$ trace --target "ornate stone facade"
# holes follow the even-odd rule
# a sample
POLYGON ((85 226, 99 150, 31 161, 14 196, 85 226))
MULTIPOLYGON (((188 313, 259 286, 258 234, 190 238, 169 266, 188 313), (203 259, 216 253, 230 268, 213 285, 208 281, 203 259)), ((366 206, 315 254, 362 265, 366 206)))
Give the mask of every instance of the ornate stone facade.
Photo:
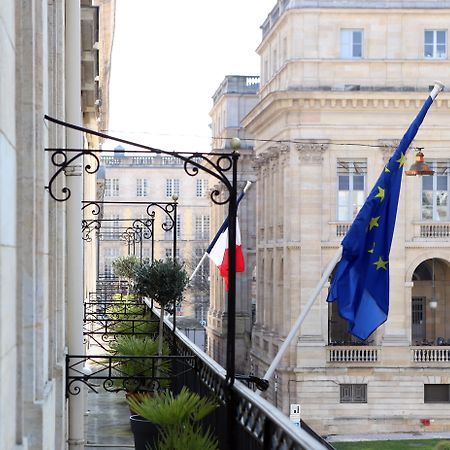
MULTIPOLYGON (((263 25, 263 40, 258 48, 262 71, 258 102, 242 121, 245 130, 256 137, 254 164, 257 172, 256 322, 253 328, 251 356, 256 374, 263 376, 336 251, 358 208, 355 183, 352 204, 348 204, 349 180, 364 183, 364 196, 368 194, 395 147, 427 97, 430 86, 436 78, 445 80, 449 68, 448 51, 440 58, 424 57, 424 37, 429 30, 448 30, 450 7, 422 2, 320 2, 298 1, 284 2, 279 0, 263 25), (344 58, 341 42, 354 31, 362 41, 361 55, 344 58), (288 148, 281 159, 274 150, 281 141, 288 148)), ((388 321, 365 342, 357 343, 348 335, 335 307, 326 303, 327 285, 322 291, 302 326, 299 335, 283 358, 265 395, 288 415, 290 403, 301 403, 304 419, 322 434, 346 434, 358 429, 376 431, 422 431, 421 418, 433 418, 429 430, 445 430, 450 424, 450 414, 430 397, 435 389, 445 389, 450 361, 447 356, 450 347, 436 345, 450 339, 448 281, 450 277, 450 219, 448 208, 440 208, 440 216, 427 217, 426 191, 432 192, 432 183, 405 177, 399 203, 396 227, 390 258, 390 311, 388 321)), ((441 183, 448 182, 445 169, 448 163, 450 104, 449 96, 444 91, 433 105, 414 142, 413 147, 423 147, 428 161, 439 161, 441 183)), ((414 150, 408 153, 405 168, 414 161, 414 150)), ((442 196, 444 206, 448 195, 448 183, 442 196)))

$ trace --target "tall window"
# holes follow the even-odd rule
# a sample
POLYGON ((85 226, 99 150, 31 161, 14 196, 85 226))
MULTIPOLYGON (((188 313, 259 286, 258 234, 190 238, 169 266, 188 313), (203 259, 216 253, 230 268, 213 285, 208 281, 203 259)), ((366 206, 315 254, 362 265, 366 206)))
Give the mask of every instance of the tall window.
POLYGON ((208 188, 208 179, 197 179, 196 182, 196 197, 200 198, 201 197, 206 197, 206 195, 208 188))
POLYGON ((447 56, 447 30, 425 30, 424 35, 424 58, 445 59, 447 56))
POLYGON ((118 197, 119 195, 119 179, 115 178, 106 178, 105 181, 105 197, 118 197))
POLYGON ((447 221, 450 219, 448 199, 448 194, 450 161, 435 161, 427 163, 430 167, 435 172, 433 176, 426 176, 422 177, 422 220, 447 221))
MULTIPOLYGON (((165 231, 165 235, 164 237, 166 240, 173 239, 173 233, 174 229, 172 226, 172 221, 168 216, 165 221, 165 227, 171 227, 170 230, 165 231)), ((181 214, 177 214, 176 223, 176 232, 177 239, 178 241, 181 237, 181 231, 182 233, 181 224, 181 214)))
POLYGON ((209 215, 199 215, 201 216, 196 216, 195 221, 195 239, 205 240, 209 238, 210 220, 210 219, 209 215))
POLYGON ((171 197, 174 195, 178 195, 179 197, 180 191, 180 183, 179 179, 166 179, 166 197, 171 197))
POLYGON ((363 54, 363 30, 345 29, 341 29, 341 58, 347 59, 358 58, 362 58, 363 54))
POLYGON ((136 179, 136 195, 139 197, 144 197, 148 196, 148 186, 149 184, 147 179, 143 179, 140 178, 136 179))
POLYGON ((367 172, 367 164, 365 160, 344 160, 342 159, 337 161, 338 189, 338 212, 337 217, 339 221, 352 221, 364 203, 365 197, 365 180, 367 172))

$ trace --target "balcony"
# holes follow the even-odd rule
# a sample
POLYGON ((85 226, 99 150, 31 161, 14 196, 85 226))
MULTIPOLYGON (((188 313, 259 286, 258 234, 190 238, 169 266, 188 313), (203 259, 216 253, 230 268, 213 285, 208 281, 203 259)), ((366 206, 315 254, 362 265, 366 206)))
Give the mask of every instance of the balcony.
POLYGON ((373 346, 331 346, 327 348, 327 362, 332 363, 369 363, 371 364, 379 362, 380 358, 381 348, 373 346))
MULTIPOLYGON (((300 450, 333 449, 333 447, 301 421, 301 427, 297 427, 280 411, 252 390, 252 380, 245 376, 247 386, 237 378, 231 386, 227 379, 225 370, 195 345, 166 319, 164 326, 164 332, 168 342, 172 342, 172 356, 165 357, 172 364, 171 377, 171 386, 176 393, 184 386, 202 395, 214 396, 220 404, 219 408, 208 417, 207 423, 218 437, 220 449, 296 449, 300 450)), ((125 390, 127 383, 126 375, 117 370, 120 365, 120 359, 128 357, 109 355, 98 355, 99 351, 106 350, 109 340, 114 338, 108 323, 108 305, 112 300, 110 293, 114 292, 117 286, 107 286, 108 282, 104 280, 101 285, 101 291, 91 295, 88 303, 85 307, 85 337, 96 349, 91 350, 87 356, 75 355, 67 355, 67 395, 75 395, 79 393, 79 386, 84 385, 92 392, 107 391, 113 393, 125 390), (86 372, 85 368, 90 366, 91 370, 86 372)), ((153 319, 157 320, 159 313, 152 308, 151 302, 145 301, 142 307, 150 311, 153 319)), ((148 356, 148 367, 154 367, 157 356, 148 356)), ((130 323, 128 329, 132 333, 137 323, 130 323)), ((124 320, 127 313, 123 310, 124 320)), ((121 319, 114 317, 113 322, 121 319)))

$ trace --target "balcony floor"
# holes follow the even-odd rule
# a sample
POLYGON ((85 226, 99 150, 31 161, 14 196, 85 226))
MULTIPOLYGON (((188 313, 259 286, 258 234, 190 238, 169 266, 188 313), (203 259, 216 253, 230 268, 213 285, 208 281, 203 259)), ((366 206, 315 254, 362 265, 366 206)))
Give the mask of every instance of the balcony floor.
POLYGON ((134 443, 133 436, 130 429, 129 420, 130 413, 123 392, 115 393, 110 393, 100 389, 98 394, 89 390, 87 394, 87 406, 89 413, 85 416, 87 443, 85 448, 91 450, 103 450, 107 449, 116 450, 125 450, 134 449, 134 443))

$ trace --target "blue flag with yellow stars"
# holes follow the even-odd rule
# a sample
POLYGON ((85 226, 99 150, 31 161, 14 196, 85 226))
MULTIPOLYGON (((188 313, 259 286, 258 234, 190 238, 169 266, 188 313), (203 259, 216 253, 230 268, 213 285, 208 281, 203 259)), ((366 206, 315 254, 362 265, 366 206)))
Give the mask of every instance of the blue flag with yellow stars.
POLYGON ((337 300, 339 313, 342 317, 348 321, 348 331, 353 335, 363 340, 367 339, 378 327, 386 321, 389 308, 389 256, 394 230, 404 162, 407 149, 414 138, 433 100, 429 96, 419 113, 403 137, 399 145, 388 162, 363 206, 359 212, 342 242, 343 251, 341 259, 336 268, 328 296, 327 301, 331 302, 337 300))

